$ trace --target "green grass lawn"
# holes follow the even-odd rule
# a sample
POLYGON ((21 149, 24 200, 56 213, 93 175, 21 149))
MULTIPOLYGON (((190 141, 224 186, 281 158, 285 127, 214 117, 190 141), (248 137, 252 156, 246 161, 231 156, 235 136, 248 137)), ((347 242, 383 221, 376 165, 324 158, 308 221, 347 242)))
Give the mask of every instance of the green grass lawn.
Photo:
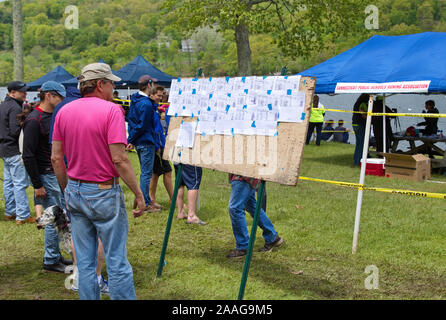
MULTIPOLYGON (((284 245, 269 254, 256 252, 264 243, 259 229, 245 293, 245 299, 441 299, 446 298, 446 219, 444 200, 424 198, 365 191, 364 196, 357 254, 351 253, 358 190, 303 180, 296 188, 267 183, 268 215, 285 241, 284 245), (379 270, 379 289, 367 290, 364 284, 366 278, 365 267, 375 265, 379 270)), ((243 268, 243 259, 231 260, 224 256, 235 247, 228 211, 230 188, 225 173, 204 170, 200 191, 201 199, 200 219, 209 222, 207 226, 186 225, 184 221, 173 221, 162 278, 156 277, 168 213, 169 199, 160 180, 156 198, 166 209, 159 213, 145 215, 135 220, 131 214, 132 195, 124 185, 129 218, 128 258, 133 268, 137 299, 237 299, 243 268)), ((18 226, 11 222, 4 222, 3 215, 0 224, 0 299, 78 299, 77 294, 64 288, 65 275, 46 273, 42 270, 44 243, 44 232, 29 224, 18 226)), ((305 148, 300 175, 309 177, 358 183, 360 169, 352 166, 354 145, 323 143, 319 148, 312 144, 305 148)), ((414 182, 366 175, 366 186, 446 193, 446 185, 432 182, 414 182)), ((135 169, 139 174, 139 165, 136 154, 130 156, 135 169)), ((434 174, 431 179, 446 182, 446 177, 434 174)), ((31 205, 33 188, 28 188, 31 205)), ((0 210, 4 213, 4 201, 0 201, 0 210)), ((248 216, 248 226, 253 220, 248 216)))

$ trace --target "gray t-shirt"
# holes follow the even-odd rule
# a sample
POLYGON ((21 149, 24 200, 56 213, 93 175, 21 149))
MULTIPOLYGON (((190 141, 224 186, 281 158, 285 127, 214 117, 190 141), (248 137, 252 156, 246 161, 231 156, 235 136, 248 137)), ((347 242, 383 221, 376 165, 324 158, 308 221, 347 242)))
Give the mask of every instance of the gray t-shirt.
POLYGON ((335 133, 334 131, 333 141, 339 142, 343 142, 343 139, 344 133, 346 130, 346 128, 344 127, 339 126, 334 129, 335 133), (344 131, 342 132, 336 132, 338 131, 344 131))

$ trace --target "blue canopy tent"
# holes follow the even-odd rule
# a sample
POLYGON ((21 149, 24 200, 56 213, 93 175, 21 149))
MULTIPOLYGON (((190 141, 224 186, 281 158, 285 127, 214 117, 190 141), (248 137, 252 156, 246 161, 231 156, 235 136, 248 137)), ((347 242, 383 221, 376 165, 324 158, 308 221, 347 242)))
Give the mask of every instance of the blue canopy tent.
POLYGON ((61 83, 62 83, 67 80, 73 78, 73 75, 66 71, 62 66, 58 66, 45 75, 38 79, 34 81, 27 83, 27 86, 30 87, 30 90, 35 91, 39 88, 41 87, 41 85, 47 81, 55 81, 61 83))
POLYGON ((351 93, 446 93, 446 33, 434 32, 427 32, 418 34, 399 36, 374 36, 353 48, 326 61, 302 72, 298 75, 316 77, 317 81, 315 90, 315 94, 351 93), (383 84, 380 86, 370 86, 370 84, 383 84), (394 83, 403 83, 401 87, 394 83))
MULTIPOLYGON (((446 33, 427 32, 418 34, 399 36, 375 36, 353 48, 322 63, 298 74, 304 76, 316 77, 315 94, 359 93, 384 94, 384 100, 387 93, 446 93, 446 33)), ((366 167, 365 162, 367 158, 369 141, 373 101, 371 96, 369 100, 367 119, 362 157, 362 163, 359 184, 364 185, 366 167)), ((358 239, 363 190, 359 189, 358 194, 352 250, 352 254, 356 252, 358 239)), ((383 117, 383 141, 385 141, 385 117, 383 117)))
POLYGON ((166 87, 170 87, 172 80, 176 78, 163 72, 156 68, 146 60, 140 55, 139 55, 125 66, 117 71, 116 75, 122 79, 121 81, 116 83, 117 86, 135 87, 138 83, 138 79, 143 75, 148 75, 153 78, 157 79, 157 84, 159 84, 166 87))
MULTIPOLYGON (((73 77, 61 83, 66 87, 75 87, 79 84, 78 83, 77 77, 73 77)), ((101 59, 97 62, 102 63, 107 63, 102 59, 101 59)), ((115 72, 112 68, 112 73, 116 75, 116 70, 115 72)))

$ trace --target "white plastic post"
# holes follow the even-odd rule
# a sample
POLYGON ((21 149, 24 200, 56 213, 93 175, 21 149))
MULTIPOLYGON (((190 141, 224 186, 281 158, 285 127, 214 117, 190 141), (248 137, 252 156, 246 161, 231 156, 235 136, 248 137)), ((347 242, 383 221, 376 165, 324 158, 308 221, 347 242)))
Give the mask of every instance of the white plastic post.
MULTIPOLYGON (((368 112, 366 124, 366 128, 364 140, 363 152, 362 156, 361 165, 360 179, 359 184, 364 185, 366 167, 368 151, 369 147, 369 142, 371 122, 371 118, 370 114, 372 110, 374 96, 370 95, 368 107, 368 112)), ((361 188, 358 192, 356 212, 355 221, 354 234, 353 239, 352 254, 356 253, 358 238, 360 219, 362 205, 363 191, 361 188)))
MULTIPOLYGON (((383 151, 381 152, 385 153, 386 151, 386 117, 384 114, 383 119, 383 151)), ((381 112, 385 113, 386 107, 385 109, 386 101, 386 96, 387 95, 383 94, 383 111, 381 112)))

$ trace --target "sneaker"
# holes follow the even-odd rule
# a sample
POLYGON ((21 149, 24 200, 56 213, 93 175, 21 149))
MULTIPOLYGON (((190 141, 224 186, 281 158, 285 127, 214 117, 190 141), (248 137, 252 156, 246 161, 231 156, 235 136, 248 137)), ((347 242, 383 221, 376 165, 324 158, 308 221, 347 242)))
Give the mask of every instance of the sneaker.
POLYGON ((247 253, 247 249, 244 249, 240 250, 237 249, 233 250, 225 257, 230 258, 235 258, 245 256, 247 253))
POLYGON ((100 293, 105 295, 109 295, 109 291, 108 282, 104 279, 102 275, 101 275, 99 276, 98 277, 98 282, 100 289, 100 293))
POLYGON ((73 261, 72 260, 68 260, 66 259, 61 255, 60 254, 60 259, 59 261, 63 264, 67 266, 73 265, 73 261))
POLYGON ((24 220, 16 220, 16 225, 21 225, 27 223, 35 223, 36 218, 32 217, 30 217, 24 220))
POLYGON ((272 243, 267 244, 266 242, 264 246, 258 251, 261 252, 270 252, 272 251, 274 247, 276 247, 280 246, 283 242, 283 238, 279 237, 279 235, 277 235, 275 239, 272 243))
POLYGON ((50 265, 44 264, 43 263, 43 268, 44 270, 49 272, 64 273, 69 274, 73 272, 73 268, 69 266, 66 266, 59 261, 55 264, 50 265))

